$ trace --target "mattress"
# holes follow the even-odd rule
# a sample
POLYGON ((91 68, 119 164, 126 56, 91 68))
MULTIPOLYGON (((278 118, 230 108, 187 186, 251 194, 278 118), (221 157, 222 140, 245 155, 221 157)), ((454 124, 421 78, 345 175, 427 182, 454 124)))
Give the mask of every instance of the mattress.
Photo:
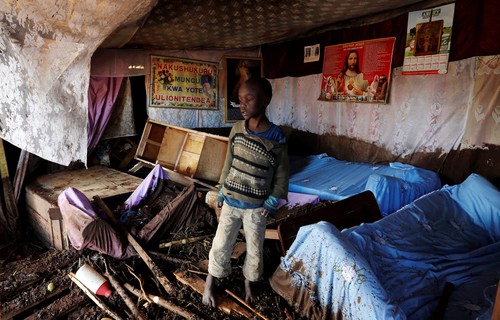
POLYGON ((366 190, 372 191, 379 205, 382 215, 385 216, 397 210, 421 196, 434 190, 439 189, 442 185, 438 174, 432 171, 397 162, 393 162, 388 165, 376 165, 360 162, 353 162, 338 160, 325 154, 302 157, 290 156, 290 170, 289 191, 294 192, 310 194, 319 196, 321 200, 341 200, 366 190))
POLYGON ((433 315, 448 282, 454 286, 442 319, 475 319, 491 312, 491 295, 500 275, 500 191, 479 175, 471 174, 464 183, 454 186, 446 186, 422 197, 394 213, 380 220, 340 231, 326 221, 302 227, 292 245, 271 279, 273 289, 299 310, 303 310, 305 316, 317 319, 343 318, 348 319, 430 319, 433 315))

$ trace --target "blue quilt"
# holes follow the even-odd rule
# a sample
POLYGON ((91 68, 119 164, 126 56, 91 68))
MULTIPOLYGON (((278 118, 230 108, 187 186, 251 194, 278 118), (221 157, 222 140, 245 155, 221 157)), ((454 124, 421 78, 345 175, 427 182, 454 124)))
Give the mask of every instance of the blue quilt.
POLYGON ((332 224, 321 222, 300 228, 297 237, 271 279, 271 284, 275 290, 294 306, 305 311, 304 315, 319 319, 329 319, 339 315, 346 319, 430 319, 448 282, 455 285, 446 309, 445 319, 474 319, 487 313, 492 304, 484 297, 490 287, 497 285, 500 274, 500 191, 479 175, 473 174, 461 184, 431 192, 392 214, 378 221, 339 231, 332 224))
POLYGON ((397 162, 393 162, 388 165, 373 165, 368 163, 341 161, 324 154, 302 157, 290 157, 290 172, 289 191, 317 195, 323 200, 341 200, 366 190, 373 191, 383 217, 397 210, 421 196, 425 194, 438 189, 442 186, 438 174, 432 171, 397 162))

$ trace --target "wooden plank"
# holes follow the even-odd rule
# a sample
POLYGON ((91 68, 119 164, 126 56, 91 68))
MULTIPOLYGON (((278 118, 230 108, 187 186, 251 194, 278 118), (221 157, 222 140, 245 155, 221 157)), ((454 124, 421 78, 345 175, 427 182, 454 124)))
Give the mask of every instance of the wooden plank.
MULTIPOLYGON (((247 310, 240 306, 230 299, 217 293, 215 295, 216 303, 219 309, 225 313, 230 315, 232 311, 237 313, 246 318, 250 318, 253 316, 247 310)), ((203 295, 205 285, 205 281, 198 276, 194 274, 189 274, 183 271, 177 271, 173 273, 179 281, 184 284, 187 285, 197 292, 203 295)))
MULTIPOLYGON (((224 164, 228 142, 228 138, 190 129, 173 126, 148 119, 147 124, 149 131, 145 129, 138 148, 135 159, 142 162, 155 163, 161 164, 164 168, 178 172, 189 177, 196 177, 197 179, 209 181, 218 181, 220 175, 224 164), (164 132, 163 137, 159 146, 153 146, 151 142, 151 130, 158 127, 163 128, 164 132)), ((135 172, 140 168, 137 165, 128 172, 135 172)))
POLYGON ((148 137, 151 130, 152 125, 148 122, 145 126, 143 132, 142 137, 146 137, 140 140, 136 153, 136 158, 142 158, 144 153, 145 148, 147 143, 147 136, 148 137))
POLYGON ((153 168, 154 166, 155 165, 148 162, 140 160, 142 161, 137 163, 132 167, 132 168, 127 171, 130 173, 134 173, 138 172, 141 168, 146 167, 153 168))
POLYGON ((173 181, 177 183, 179 183, 186 186, 193 184, 194 182, 192 179, 174 171, 164 168, 164 171, 168 174, 168 178, 173 181))
POLYGON ((77 189, 83 193, 91 200, 94 194, 100 194, 102 198, 131 193, 137 188, 143 180, 134 176, 111 168, 100 166, 95 166, 84 169, 69 171, 63 171, 38 177, 26 187, 33 193, 42 195, 43 199, 49 202, 53 207, 57 207, 57 199, 60 193, 68 187, 72 187, 77 189))
POLYGON ((22 308, 16 308, 13 306, 7 305, 6 308, 9 311, 2 314, 2 319, 12 319, 20 314, 29 310, 58 295, 69 288, 69 284, 66 284, 59 286, 53 291, 49 293, 46 289, 47 284, 43 282, 40 286, 43 288, 34 288, 33 291, 42 292, 48 292, 43 296, 39 297, 39 299, 32 301, 27 302, 29 303, 20 303, 17 301, 12 301, 8 304, 13 304, 22 305, 22 308))
POLYGON ((336 202, 327 206, 319 208, 307 214, 298 216, 282 222, 278 226, 278 232, 283 254, 284 255, 295 239, 298 231, 302 226, 312 224, 321 221, 326 221, 331 223, 336 226, 339 230, 361 224, 364 222, 373 222, 381 218, 381 214, 375 198, 371 191, 365 191, 336 202))
POLYGON ((146 145, 145 146, 144 151, 141 158, 140 159, 144 161, 155 161, 159 152, 160 147, 161 145, 155 142, 156 143, 150 143, 150 141, 148 140, 146 145))
POLYGON ((51 319, 62 319, 67 315, 81 307, 89 301, 88 297, 80 290, 71 290, 70 293, 59 298, 52 304, 45 307, 37 311, 31 315, 25 318, 24 320, 33 320, 40 319, 47 315, 49 309, 50 311, 51 319), (53 304, 57 304, 57 308, 53 308, 53 304))
POLYGON ((37 211, 28 206, 27 205, 26 210, 28 214, 28 221, 33 229, 34 232, 38 239, 44 243, 48 248, 53 246, 52 242, 51 233, 47 230, 51 230, 51 226, 47 219, 39 214, 37 211))
POLYGON ((43 214, 48 221, 48 214, 49 210, 55 207, 53 204, 43 197, 45 190, 37 188, 35 188, 36 184, 26 186, 25 191, 25 199, 26 205, 34 210, 39 214, 43 214))
MULTIPOLYGON (((277 229, 266 229, 265 232, 265 239, 274 240, 279 240, 279 234, 277 229)), ((240 229, 240 233, 244 235, 244 229, 240 229)))
POLYGON ((178 158, 174 170, 186 176, 193 177, 196 172, 198 165, 201 151, 202 151, 205 138, 202 134, 187 133, 178 158))
POLYGON ((265 239, 278 240, 279 240, 278 230, 276 229, 266 229, 265 232, 265 239))
POLYGON ((180 151, 187 136, 187 132, 173 128, 168 127, 165 132, 158 154, 157 159, 163 166, 169 169, 174 170, 180 151))
POLYGON ((17 203, 19 202, 19 198, 22 187, 24 183, 25 178, 28 164, 29 163, 30 153, 25 150, 21 150, 21 154, 20 154, 16 171, 14 178, 14 195, 17 203))
POLYGON ((234 259, 238 259, 246 250, 246 243, 244 242, 236 242, 233 248, 233 250, 231 254, 231 258, 234 259))
POLYGON ((142 179, 110 168, 97 166, 85 169, 70 171, 63 171, 53 174, 40 176, 26 186, 26 205, 28 209, 28 219, 30 223, 40 239, 48 246, 61 250, 69 248, 69 240, 64 229, 64 222, 57 203, 57 199, 61 192, 69 187, 73 187, 84 193, 91 200, 94 193, 101 193, 105 198, 131 193, 137 188, 142 181, 142 179))
POLYGON ((203 134, 204 136, 213 138, 219 140, 224 141, 228 141, 228 138, 223 136, 208 133, 191 129, 176 126, 168 124, 163 123, 152 119, 148 119, 148 123, 153 124, 155 124, 161 126, 168 126, 168 128, 171 128, 180 130, 185 132, 199 134, 203 134))
POLYGON ((188 137, 187 133, 185 133, 181 144, 179 149, 177 153, 176 154, 176 159, 174 164, 174 168, 171 170, 178 171, 178 166, 181 156, 181 151, 183 148, 186 142, 188 137))
POLYGON ((52 241, 55 249, 59 250, 70 249, 65 247, 64 238, 66 237, 66 233, 63 229, 63 225, 62 220, 51 220, 52 241))
POLYGON ((106 205, 98 195, 95 195, 93 198, 95 203, 103 210, 108 218, 113 222, 114 226, 120 230, 120 232, 126 236, 129 243, 135 250, 149 268, 158 281, 163 287, 168 294, 174 294, 174 289, 171 283, 168 278, 164 276, 161 270, 155 263, 151 258, 147 252, 143 249, 139 243, 128 231, 120 222, 116 216, 113 213, 106 205))
POLYGON ((135 154, 137 149, 137 144, 131 140, 130 139, 126 139, 130 144, 132 147, 125 157, 123 157, 123 158, 118 166, 119 171, 120 170, 124 170, 127 167, 134 157, 135 154))
POLYGON ((136 159, 154 162, 158 155, 162 141, 163 136, 166 128, 165 125, 159 125, 161 124, 147 122, 143 131, 142 138, 137 148, 137 151, 135 157, 136 159))
POLYGON ((195 153, 193 153, 186 151, 182 151, 179 158, 175 171, 180 173, 181 174, 191 177, 193 177, 197 169, 199 161, 200 155, 195 153))
POLYGON ((203 148, 205 137, 202 133, 188 133, 188 135, 185 143, 183 147, 183 151, 186 151, 197 154, 200 154, 203 148))
POLYGON ((497 288, 496 297, 494 304, 494 307, 492 313, 492 320, 500 320, 500 282, 499 280, 497 288))
POLYGON ((194 177, 210 181, 218 181, 223 168, 227 151, 228 145, 228 141, 223 141, 209 137, 208 136, 205 140, 201 153, 196 173, 194 177))
POLYGON ((9 176, 8 166, 2 139, 0 139, 0 174, 2 183, 3 195, 3 201, 5 204, 5 210, 0 211, 1 218, 1 222, 5 228, 4 232, 6 232, 1 236, 12 239, 16 239, 18 234, 18 227, 19 215, 17 206, 17 202, 15 198, 13 188, 9 176))

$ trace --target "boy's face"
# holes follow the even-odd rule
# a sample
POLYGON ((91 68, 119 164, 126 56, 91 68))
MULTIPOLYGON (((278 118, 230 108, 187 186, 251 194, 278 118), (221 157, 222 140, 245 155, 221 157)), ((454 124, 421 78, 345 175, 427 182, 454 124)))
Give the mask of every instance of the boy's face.
POLYGON ((254 85, 250 85, 244 82, 239 91, 240 111, 244 119, 247 120, 253 117, 257 117, 265 113, 265 110, 269 102, 269 99, 263 95, 262 90, 258 86, 254 85))

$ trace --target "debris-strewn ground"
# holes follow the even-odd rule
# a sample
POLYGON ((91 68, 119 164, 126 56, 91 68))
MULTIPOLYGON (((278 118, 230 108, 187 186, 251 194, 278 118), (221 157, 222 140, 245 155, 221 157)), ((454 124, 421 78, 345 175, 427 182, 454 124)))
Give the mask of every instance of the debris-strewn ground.
MULTIPOLYGON (((85 261, 103 274, 107 271, 111 274, 122 284, 127 283, 149 294, 157 295, 190 312, 198 319, 243 319, 239 314, 228 314, 202 304, 202 295, 177 280, 173 272, 184 271, 205 280, 208 255, 215 228, 207 224, 190 230, 184 230, 168 236, 163 242, 196 237, 203 238, 193 243, 176 245, 164 249, 148 248, 148 253, 174 287, 174 294, 168 295, 141 258, 136 256, 123 260, 118 260, 89 250, 77 251, 73 249, 64 251, 47 250, 37 243, 35 239, 26 239, 23 243, 15 245, 11 244, 0 248, 0 297, 1 307, 0 314, 2 319, 103 319, 109 316, 83 293, 68 277, 69 272, 75 273, 85 261)), ((272 274, 279 263, 281 254, 277 240, 265 240, 265 267, 263 279, 256 287, 259 294, 256 302, 250 305, 267 319, 301 319, 286 302, 271 289, 267 280, 272 274)), ((233 260, 233 272, 229 277, 218 282, 219 293, 228 297, 226 289, 243 299, 244 293, 243 284, 244 280, 241 270, 245 255, 243 254, 233 260)), ((180 315, 128 293, 134 303, 147 319, 183 319, 180 315)), ((131 312, 115 290, 109 298, 100 298, 107 307, 124 319, 133 319, 131 312)), ((253 319, 262 319, 254 312, 250 311, 253 319)), ((238 241, 244 242, 243 235, 238 241)))

